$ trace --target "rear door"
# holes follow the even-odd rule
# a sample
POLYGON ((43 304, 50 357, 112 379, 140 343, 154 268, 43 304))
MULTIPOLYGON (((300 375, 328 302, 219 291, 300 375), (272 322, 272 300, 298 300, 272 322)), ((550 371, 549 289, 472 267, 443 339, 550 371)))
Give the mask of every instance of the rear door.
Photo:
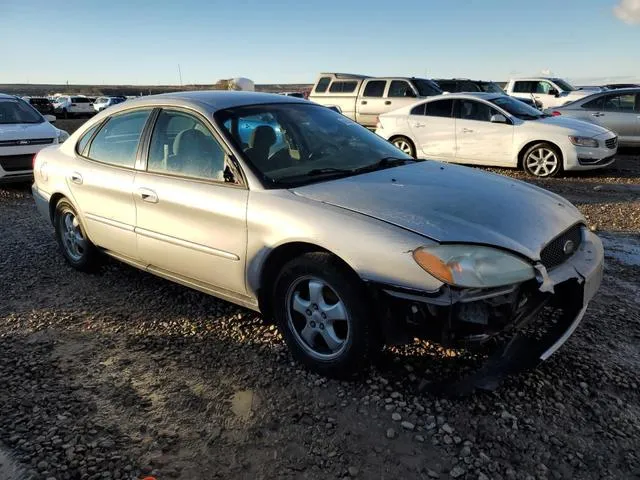
POLYGON ((364 125, 371 126, 375 126, 378 115, 384 111, 386 99, 384 97, 387 89, 388 81, 377 79, 364 80, 364 84, 361 88, 362 94, 357 98, 356 109, 357 110, 356 121, 364 125))
POLYGON ((228 158, 227 152, 204 118, 194 113, 177 109, 167 108, 160 111, 151 134, 146 167, 135 175, 134 196, 137 213, 135 229, 140 257, 150 270, 196 286, 203 285, 225 294, 246 294, 245 277, 246 241, 246 215, 248 191, 237 179, 225 175, 228 158))
POLYGON ((440 99, 422 103, 412 109, 408 118, 408 122, 416 144, 416 153, 419 158, 424 158, 451 161, 455 160, 455 120, 453 116, 453 99, 440 99))
POLYGON ((90 238, 97 245, 131 259, 137 259, 137 248, 134 230, 136 213, 132 192, 140 141, 145 125, 151 113, 151 108, 128 111, 114 115, 91 129, 81 138, 76 147, 77 156, 68 167, 67 180, 75 205, 79 208, 90 238))
POLYGON ((469 99, 458 99, 455 106, 456 154, 456 162, 473 164, 510 166, 513 161, 513 140, 514 128, 512 124, 494 123, 490 121, 492 115, 501 113, 498 110, 483 102, 469 99))

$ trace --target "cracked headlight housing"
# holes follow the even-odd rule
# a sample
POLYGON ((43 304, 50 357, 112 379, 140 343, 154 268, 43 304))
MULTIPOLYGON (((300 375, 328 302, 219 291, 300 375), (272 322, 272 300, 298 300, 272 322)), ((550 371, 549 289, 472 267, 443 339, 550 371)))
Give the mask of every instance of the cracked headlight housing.
POLYGON ((475 288, 488 288, 504 286, 519 283, 535 278, 535 272, 533 265, 514 255, 495 248, 475 245, 452 244, 426 247, 421 247, 413 251, 413 258, 424 270, 446 284, 458 287, 475 288))

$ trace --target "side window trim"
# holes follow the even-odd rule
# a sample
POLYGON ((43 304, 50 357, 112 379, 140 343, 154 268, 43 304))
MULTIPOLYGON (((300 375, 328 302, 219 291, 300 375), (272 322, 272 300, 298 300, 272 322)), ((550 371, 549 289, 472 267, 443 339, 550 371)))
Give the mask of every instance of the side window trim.
POLYGON ((76 144, 75 149, 76 154, 83 158, 88 159, 88 158, 84 153, 88 151, 94 138, 102 128, 105 122, 105 118, 95 125, 88 128, 86 132, 82 135, 76 144), (84 138, 84 137, 90 130, 96 128, 91 135, 84 148, 81 152, 77 150, 80 143, 84 138))
POLYGON ((224 138, 220 133, 213 122, 199 112, 179 106, 168 105, 164 105, 155 108, 150 115, 150 122, 146 125, 141 138, 141 145, 144 140, 144 147, 140 152, 140 156, 139 163, 136 161, 136 170, 142 171, 148 174, 166 176, 191 181, 203 182, 227 187, 248 189, 246 178, 238 161, 224 138), (151 142, 151 138, 158 119, 163 110, 176 111, 190 115, 202 123, 222 149, 224 154, 224 159, 225 169, 228 167, 232 172, 237 182, 235 184, 217 180, 211 179, 192 177, 185 175, 162 172, 148 171, 148 160, 151 142))

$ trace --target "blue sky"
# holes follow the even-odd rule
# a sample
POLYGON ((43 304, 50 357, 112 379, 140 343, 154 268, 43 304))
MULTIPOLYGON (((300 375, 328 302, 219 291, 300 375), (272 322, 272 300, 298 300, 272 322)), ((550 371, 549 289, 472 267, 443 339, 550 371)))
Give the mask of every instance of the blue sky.
POLYGON ((457 76, 505 81, 511 75, 539 74, 542 70, 583 83, 595 78, 640 77, 640 20, 640 0, 538 0, 530 3, 517 0, 466 1, 462 0, 405 0, 401 2, 374 0, 325 0, 321 2, 286 2, 282 0, 191 0, 173 1, 123 0, 100 1, 0 0, 0 45, 4 54, 0 69, 1 83, 178 84, 178 63, 181 66, 183 83, 212 83, 222 78, 245 76, 259 83, 312 83, 320 71, 341 71, 374 75, 457 76))

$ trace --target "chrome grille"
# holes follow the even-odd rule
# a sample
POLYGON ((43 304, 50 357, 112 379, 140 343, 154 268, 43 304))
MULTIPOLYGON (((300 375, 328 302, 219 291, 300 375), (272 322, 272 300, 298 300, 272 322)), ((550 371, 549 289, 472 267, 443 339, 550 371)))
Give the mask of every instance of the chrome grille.
POLYGON ((0 141, 0 147, 17 146, 42 145, 51 144, 55 141, 53 138, 41 138, 37 139, 26 139, 6 140, 0 141))
POLYGON ((32 163, 34 154, 26 154, 24 155, 20 155, 0 156, 0 165, 2 169, 8 172, 15 171, 28 170, 32 170, 32 163))
POLYGON ((582 241, 582 230, 583 226, 579 224, 572 227, 554 239, 545 246, 541 252, 541 263, 549 270, 561 264, 574 254, 579 247, 582 241), (569 242, 573 242, 573 249, 567 253, 565 250, 565 246, 569 242))
POLYGON ((612 149, 616 148, 618 140, 618 137, 616 137, 609 139, 605 140, 605 145, 608 147, 606 148, 612 149))

